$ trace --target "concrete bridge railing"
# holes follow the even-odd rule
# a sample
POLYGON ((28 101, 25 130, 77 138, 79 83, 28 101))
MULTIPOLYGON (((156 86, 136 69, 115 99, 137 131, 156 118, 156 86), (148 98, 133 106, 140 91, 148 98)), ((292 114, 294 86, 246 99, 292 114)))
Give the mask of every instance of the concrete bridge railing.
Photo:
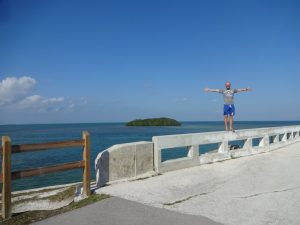
POLYGON ((99 153, 95 160, 96 182, 98 187, 111 183, 131 179, 142 179, 159 173, 186 168, 203 164, 211 163, 234 158, 251 155, 274 150, 296 142, 300 140, 300 126, 289 126, 287 127, 264 128, 256 129, 238 130, 235 132, 219 132, 197 133, 176 135, 158 136, 153 137, 151 142, 138 142, 121 144, 115 145, 99 153), (177 148, 185 148, 187 153, 184 157, 171 160, 162 161, 162 153, 165 149, 172 151, 177 148), (206 144, 213 144, 219 147, 214 151, 204 152, 206 144), (234 150, 230 150, 231 143, 239 140, 239 148, 234 150))
POLYGON ((200 164, 211 163, 224 160, 271 151, 275 149, 279 148, 300 140, 299 136, 300 130, 300 126, 289 126, 285 127, 278 127, 254 129, 239 130, 235 132, 218 132, 198 133, 177 135, 157 136, 153 137, 152 140, 154 144, 154 168, 157 173, 165 172, 200 165, 200 164), (165 149, 171 150, 180 147, 186 147, 188 151, 186 157, 162 162, 162 150, 165 149), (219 147, 217 151, 212 153, 201 154, 201 145, 212 144, 214 143, 218 143, 219 147), (235 150, 229 150, 229 143, 232 141, 242 141, 244 145, 235 150), (258 144, 254 145, 256 141, 258 144))

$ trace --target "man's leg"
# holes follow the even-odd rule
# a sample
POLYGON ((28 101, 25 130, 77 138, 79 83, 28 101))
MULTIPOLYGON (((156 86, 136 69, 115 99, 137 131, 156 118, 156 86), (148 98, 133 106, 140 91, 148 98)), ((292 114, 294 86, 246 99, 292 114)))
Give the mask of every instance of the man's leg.
POLYGON ((230 107, 230 119, 229 117, 230 129, 232 131, 234 131, 233 126, 233 118, 235 114, 235 107, 233 103, 230 107))
POLYGON ((224 115, 224 118, 225 130, 228 131, 228 115, 224 115))
POLYGON ((234 130, 233 127, 233 115, 230 115, 229 121, 230 125, 230 130, 233 131, 234 130))

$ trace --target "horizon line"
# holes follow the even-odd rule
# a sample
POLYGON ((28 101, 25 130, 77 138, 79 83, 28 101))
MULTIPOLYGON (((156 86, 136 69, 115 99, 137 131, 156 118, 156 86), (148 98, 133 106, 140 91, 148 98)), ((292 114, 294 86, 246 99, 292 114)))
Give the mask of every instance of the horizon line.
MULTIPOLYGON (((25 125, 23 126, 30 125, 57 125, 70 124, 68 125, 75 124, 99 124, 124 123, 128 123, 128 121, 119 121, 115 122, 109 121, 111 122, 64 122, 58 123, 60 122, 50 123, 16 123, 0 124, 0 126, 20 126, 25 125)), ((300 120, 236 120, 235 123, 238 122, 300 122, 300 120)), ((206 120, 208 121, 200 120, 178 120, 178 121, 183 123, 186 122, 220 122, 224 123, 224 121, 222 120, 206 120)))

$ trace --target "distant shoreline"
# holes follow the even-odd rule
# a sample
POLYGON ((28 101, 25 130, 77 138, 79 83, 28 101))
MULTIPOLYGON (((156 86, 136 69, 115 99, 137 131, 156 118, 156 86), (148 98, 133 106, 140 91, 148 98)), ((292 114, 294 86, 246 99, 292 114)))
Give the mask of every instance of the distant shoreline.
POLYGON ((131 121, 127 123, 126 122, 126 126, 181 126, 181 123, 174 119, 162 117, 160 118, 156 118, 142 119, 138 119, 131 121))

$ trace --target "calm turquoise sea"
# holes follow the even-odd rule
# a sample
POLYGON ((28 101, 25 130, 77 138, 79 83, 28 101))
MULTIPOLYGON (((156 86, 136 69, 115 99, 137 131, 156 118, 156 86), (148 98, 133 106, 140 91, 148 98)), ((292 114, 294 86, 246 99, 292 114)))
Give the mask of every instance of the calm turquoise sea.
MULTIPOLYGON (((223 122, 182 122, 182 127, 126 127, 124 123, 101 123, 79 124, 23 125, 4 125, 0 126, 0 136, 6 135, 10 136, 13 144, 18 144, 46 142, 75 139, 80 139, 84 130, 88 131, 91 136, 91 158, 92 178, 95 180, 94 161, 98 153, 106 149, 115 144, 139 141, 151 141, 153 136, 174 134, 195 133, 202 132, 219 131, 223 130, 223 122)), ((12 169, 15 170, 30 168, 40 167, 81 160, 82 158, 82 149, 71 148, 73 149, 63 149, 17 154, 13 154, 12 159, 12 169)), ((63 172, 22 179, 13 181, 13 190, 20 190, 33 188, 82 181, 82 173, 81 169, 63 172)), ((235 122, 235 129, 244 129, 264 127, 269 127, 293 125, 299 125, 300 121, 278 121, 274 122, 268 121, 264 121, 252 122, 235 122)), ((177 151, 166 151, 162 153, 163 160, 179 157, 186 153, 180 149, 177 151)), ((201 153, 208 151, 215 147, 208 147, 201 149, 201 153)))

